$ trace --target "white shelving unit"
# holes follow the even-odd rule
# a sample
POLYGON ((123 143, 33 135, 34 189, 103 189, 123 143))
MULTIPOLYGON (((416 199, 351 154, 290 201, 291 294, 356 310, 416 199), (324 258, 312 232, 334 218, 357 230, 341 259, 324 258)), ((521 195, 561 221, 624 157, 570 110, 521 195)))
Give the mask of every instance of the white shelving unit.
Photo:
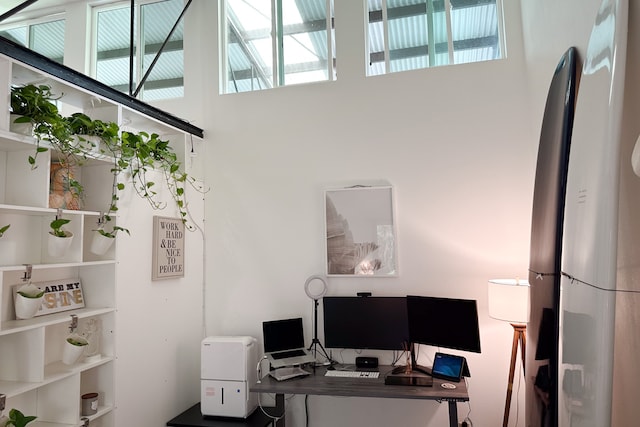
POLYGON ((110 159, 96 155, 78 168, 75 178, 82 183, 86 196, 81 210, 62 210, 62 217, 72 220, 66 228, 74 234, 72 246, 63 258, 52 258, 47 254, 46 241, 50 223, 58 211, 49 207, 49 174, 56 152, 40 152, 35 170, 28 164, 28 156, 35 152, 35 139, 10 131, 9 100, 11 86, 30 83, 50 85, 54 94, 61 95, 58 107, 65 117, 80 110, 92 118, 119 123, 121 130, 154 132, 171 141, 179 158, 184 159, 187 132, 165 124, 138 111, 42 72, 10 57, 0 55, 0 99, 5 100, 0 106, 0 227, 11 223, 10 228, 0 240, 0 393, 6 396, 5 415, 10 408, 17 408, 27 415, 37 415, 33 427, 84 426, 81 411, 81 395, 90 392, 99 392, 99 407, 97 413, 88 417, 91 426, 114 427, 116 350, 114 344, 116 308, 117 242, 103 257, 89 253, 92 232, 101 213, 110 203, 112 175, 110 159), (61 279, 76 279, 81 281, 85 308, 42 315, 26 320, 17 320, 14 313, 13 286, 22 284, 26 269, 25 264, 32 266, 32 283, 61 279), (71 315, 77 316, 79 333, 91 318, 100 322, 100 357, 67 366, 61 362, 63 345, 69 330, 71 315))

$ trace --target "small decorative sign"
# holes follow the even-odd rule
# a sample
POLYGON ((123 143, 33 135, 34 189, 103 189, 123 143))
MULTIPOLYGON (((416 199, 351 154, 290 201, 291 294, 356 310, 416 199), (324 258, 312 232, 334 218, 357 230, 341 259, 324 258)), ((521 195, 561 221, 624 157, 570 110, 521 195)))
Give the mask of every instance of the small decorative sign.
POLYGON ((153 241, 152 280, 180 277, 184 277, 184 243, 185 231, 184 224, 180 218, 173 218, 154 216, 153 223, 153 241))
MULTIPOLYGON (((81 281, 75 278, 56 280, 33 283, 38 288, 45 291, 42 301, 42 305, 34 316, 39 316, 64 311, 72 310, 85 307, 85 303, 82 288, 81 281)), ((25 284, 13 285, 13 291, 14 301, 18 289, 25 284)))

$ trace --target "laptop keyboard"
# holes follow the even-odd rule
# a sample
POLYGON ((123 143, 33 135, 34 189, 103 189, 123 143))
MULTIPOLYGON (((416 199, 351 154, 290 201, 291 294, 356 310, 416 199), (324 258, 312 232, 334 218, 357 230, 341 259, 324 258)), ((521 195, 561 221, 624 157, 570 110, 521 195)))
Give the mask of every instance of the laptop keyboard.
POLYGON ((300 356, 304 356, 306 354, 304 351, 297 349, 299 350, 292 350, 275 353, 272 353, 272 357, 277 360, 292 357, 300 356))

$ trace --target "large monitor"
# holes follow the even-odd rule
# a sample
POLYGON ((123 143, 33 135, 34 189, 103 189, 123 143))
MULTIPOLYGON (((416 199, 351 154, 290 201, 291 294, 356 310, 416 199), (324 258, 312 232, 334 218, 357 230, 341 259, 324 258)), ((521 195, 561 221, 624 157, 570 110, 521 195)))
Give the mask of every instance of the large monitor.
POLYGON ((330 348, 392 350, 402 350, 409 340, 406 297, 349 297, 345 296, 325 297, 323 299, 324 329, 325 347, 330 348))
POLYGON ((409 295, 407 299, 407 307, 408 325, 410 341, 415 344, 421 344, 480 353, 481 352, 477 308, 476 300, 440 298, 436 297, 413 296, 409 295))

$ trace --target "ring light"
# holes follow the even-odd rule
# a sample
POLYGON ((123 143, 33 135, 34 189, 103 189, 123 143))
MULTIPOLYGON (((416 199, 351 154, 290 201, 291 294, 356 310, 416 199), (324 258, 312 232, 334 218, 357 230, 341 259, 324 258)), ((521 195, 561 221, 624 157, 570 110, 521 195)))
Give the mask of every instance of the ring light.
POLYGON ((327 285, 326 281, 324 277, 320 275, 311 275, 306 281, 304 286, 305 292, 309 298, 314 299, 312 300, 317 300, 321 298, 326 294, 327 290, 327 285), (319 280, 322 284, 321 288, 317 286, 313 287, 311 285, 314 280, 319 280))

